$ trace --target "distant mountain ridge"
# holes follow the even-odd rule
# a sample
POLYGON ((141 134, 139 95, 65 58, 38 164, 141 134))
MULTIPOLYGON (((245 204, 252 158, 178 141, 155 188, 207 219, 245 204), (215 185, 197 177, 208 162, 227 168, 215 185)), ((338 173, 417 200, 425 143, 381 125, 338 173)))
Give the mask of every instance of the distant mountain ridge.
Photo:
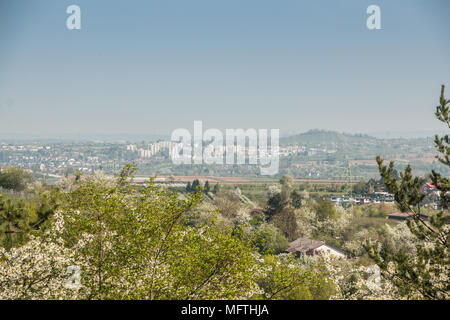
POLYGON ((304 133, 298 134, 292 136, 280 138, 280 145, 284 146, 289 145, 302 145, 315 144, 313 145, 321 144, 325 145, 334 144, 361 143, 371 141, 376 141, 381 139, 370 136, 366 134, 356 134, 342 133, 335 131, 330 131, 317 129, 313 129, 308 131, 304 133))

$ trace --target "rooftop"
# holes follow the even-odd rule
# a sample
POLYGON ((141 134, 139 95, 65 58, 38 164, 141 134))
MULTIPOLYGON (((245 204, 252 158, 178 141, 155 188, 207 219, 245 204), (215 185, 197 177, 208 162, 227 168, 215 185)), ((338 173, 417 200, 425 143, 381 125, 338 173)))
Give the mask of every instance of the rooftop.
POLYGON ((285 251, 293 253, 298 252, 308 252, 308 251, 316 249, 325 244, 325 242, 321 241, 304 238, 299 238, 290 243, 289 248, 285 251))

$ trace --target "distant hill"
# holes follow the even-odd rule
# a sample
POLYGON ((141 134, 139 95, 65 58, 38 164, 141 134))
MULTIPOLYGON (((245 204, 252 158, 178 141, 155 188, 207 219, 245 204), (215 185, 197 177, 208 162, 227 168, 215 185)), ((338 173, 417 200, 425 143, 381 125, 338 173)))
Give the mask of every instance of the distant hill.
POLYGON ((353 134, 341 133, 334 131, 330 131, 314 129, 306 132, 288 137, 280 138, 280 145, 284 146, 289 145, 316 145, 320 144, 325 146, 330 145, 353 144, 366 143, 370 141, 374 142, 379 139, 365 134, 353 134))

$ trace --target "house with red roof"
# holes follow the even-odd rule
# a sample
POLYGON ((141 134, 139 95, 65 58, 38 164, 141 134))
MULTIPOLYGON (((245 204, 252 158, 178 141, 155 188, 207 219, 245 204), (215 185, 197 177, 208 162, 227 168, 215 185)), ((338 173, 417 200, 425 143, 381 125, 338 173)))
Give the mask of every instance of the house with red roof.
POLYGON ((438 190, 432 183, 426 182, 426 184, 425 182, 421 188, 421 193, 430 194, 434 194, 432 193, 438 192, 438 190))

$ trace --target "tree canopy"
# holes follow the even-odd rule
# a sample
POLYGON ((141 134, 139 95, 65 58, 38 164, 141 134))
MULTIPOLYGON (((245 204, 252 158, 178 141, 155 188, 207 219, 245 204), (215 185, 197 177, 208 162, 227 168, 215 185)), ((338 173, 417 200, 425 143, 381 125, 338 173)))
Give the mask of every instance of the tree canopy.
POLYGON ((18 191, 22 191, 26 188, 27 184, 32 181, 32 175, 28 172, 23 169, 14 167, 3 168, 0 172, 0 187, 10 190, 18 191))
MULTIPOLYGON (((394 173, 394 161, 385 166, 383 159, 378 155, 377 160, 380 173, 388 190, 392 193, 399 208, 403 212, 409 212, 413 214, 412 219, 408 220, 408 227, 413 236, 414 252, 412 254, 403 250, 396 250, 392 245, 368 242, 366 246, 368 253, 381 269, 383 276, 394 284, 401 295, 411 298, 428 299, 450 299, 450 235, 449 218, 450 188, 449 179, 434 171, 430 175, 431 181, 439 192, 441 210, 427 219, 420 214, 421 204, 425 196, 420 190, 426 178, 414 176, 410 165, 396 177, 394 173)), ((438 160, 445 165, 450 167, 450 139, 448 135, 441 137, 435 135, 435 145, 438 152, 438 160)), ((435 116, 450 129, 450 100, 445 99, 444 93, 445 87, 442 85, 440 103, 436 108, 435 116)))

